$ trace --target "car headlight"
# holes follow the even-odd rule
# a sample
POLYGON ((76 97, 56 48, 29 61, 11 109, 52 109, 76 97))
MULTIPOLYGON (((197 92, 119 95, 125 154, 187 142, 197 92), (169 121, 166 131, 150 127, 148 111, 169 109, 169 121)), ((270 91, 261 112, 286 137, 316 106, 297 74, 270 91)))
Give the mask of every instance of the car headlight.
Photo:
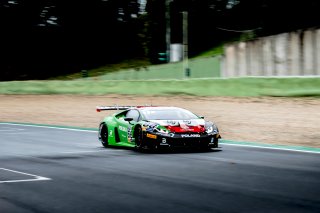
POLYGON ((159 128, 156 128, 155 130, 160 133, 168 134, 170 132, 168 130, 159 128))
POLYGON ((219 132, 217 126, 216 125, 212 123, 208 123, 206 126, 206 132, 209 134, 213 133, 214 134, 218 133, 219 132))
POLYGON ((207 126, 206 132, 208 133, 212 133, 213 131, 213 126, 209 126, 208 128, 207 126))

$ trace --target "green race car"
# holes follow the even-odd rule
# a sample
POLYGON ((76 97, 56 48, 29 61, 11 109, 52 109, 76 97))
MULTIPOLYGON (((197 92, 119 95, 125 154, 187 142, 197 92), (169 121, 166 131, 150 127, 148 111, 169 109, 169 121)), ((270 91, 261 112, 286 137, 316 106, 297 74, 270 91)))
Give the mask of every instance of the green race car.
POLYGON ((164 148, 187 147, 201 148, 205 149, 216 148, 218 147, 218 141, 221 137, 218 128, 213 122, 205 121, 203 117, 198 116, 191 112, 185 109, 176 107, 137 106, 135 107, 125 106, 100 106, 96 108, 98 112, 105 110, 122 110, 110 116, 105 117, 99 126, 99 130, 98 137, 104 147, 113 146, 133 147, 139 149, 155 149, 164 148))

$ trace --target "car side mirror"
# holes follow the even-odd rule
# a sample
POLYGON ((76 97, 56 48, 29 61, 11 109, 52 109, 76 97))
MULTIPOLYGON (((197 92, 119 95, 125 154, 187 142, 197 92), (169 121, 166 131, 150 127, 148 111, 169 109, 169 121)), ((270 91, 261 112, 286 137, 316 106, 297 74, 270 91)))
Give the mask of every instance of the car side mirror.
POLYGON ((204 116, 199 116, 199 118, 204 119, 204 116))
POLYGON ((133 118, 127 117, 125 117, 124 120, 130 123, 132 120, 133 122, 133 118))

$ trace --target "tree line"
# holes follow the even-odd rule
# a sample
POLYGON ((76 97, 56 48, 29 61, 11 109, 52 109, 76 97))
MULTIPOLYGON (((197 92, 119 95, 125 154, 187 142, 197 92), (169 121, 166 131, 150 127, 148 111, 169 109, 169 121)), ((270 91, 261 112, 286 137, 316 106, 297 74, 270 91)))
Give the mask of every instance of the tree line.
POLYGON ((139 58, 148 60, 152 63, 161 63, 158 59, 158 53, 166 50, 166 11, 170 16, 170 43, 182 43, 182 12, 187 10, 188 14, 189 55, 192 56, 220 44, 225 41, 243 36, 251 37, 268 35, 305 28, 318 27, 320 22, 320 1, 316 0, 180 0, 83 0, 0 0, 1 59, 0 64, 1 75, 0 80, 43 79, 50 77, 94 68, 128 59, 139 58), (165 7, 168 2, 170 7, 165 7))

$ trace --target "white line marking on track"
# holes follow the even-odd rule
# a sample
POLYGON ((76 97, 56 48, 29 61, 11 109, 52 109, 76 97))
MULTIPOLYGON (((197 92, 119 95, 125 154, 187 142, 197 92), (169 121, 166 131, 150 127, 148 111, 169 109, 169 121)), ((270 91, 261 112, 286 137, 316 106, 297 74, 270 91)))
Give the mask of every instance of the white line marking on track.
POLYGON ((7 180, 1 181, 0 179, 0 183, 11 183, 24 182, 41 181, 48 180, 52 180, 52 179, 44 177, 31 174, 18 171, 8 169, 4 168, 0 168, 0 170, 8 171, 10 172, 24 175, 34 177, 33 179, 29 179, 13 180, 7 180))
POLYGON ((267 149, 279 150, 286 151, 303 152, 307 153, 320 154, 320 152, 314 151, 305 150, 301 150, 285 148, 272 147, 264 146, 247 145, 241 144, 237 144, 225 143, 221 143, 221 145, 239 146, 246 147, 256 148, 267 149))
POLYGON ((33 127, 42 128, 57 129, 65 130, 74 131, 90 132, 97 133, 98 131, 99 130, 94 130, 78 129, 74 129, 66 127, 60 127, 48 126, 44 126, 29 124, 22 124, 6 123, 0 123, 0 125, 2 124, 6 125, 10 125, 25 126, 33 127))
POLYGON ((0 132, 9 132, 20 131, 24 131, 24 129, 19 128, 5 127, 1 129, 0 128, 0 132))
MULTIPOLYGON (((56 152, 44 152, 40 154, 30 154, 26 155, 22 154, 9 154, 9 156, 17 157, 28 158, 35 158, 39 160, 39 157, 43 157, 55 155, 75 155, 79 154, 79 155, 88 153, 92 153, 115 152, 122 152, 126 150, 120 150, 122 149, 117 150, 113 149, 103 149, 105 150, 100 150, 82 151, 74 151, 56 152)), ((1 160, 1 155, 0 158, 1 160)))
POLYGON ((17 132, 11 131, 7 131, 9 132, 5 132, 2 134, 9 135, 25 135, 31 133, 26 131, 17 132))

